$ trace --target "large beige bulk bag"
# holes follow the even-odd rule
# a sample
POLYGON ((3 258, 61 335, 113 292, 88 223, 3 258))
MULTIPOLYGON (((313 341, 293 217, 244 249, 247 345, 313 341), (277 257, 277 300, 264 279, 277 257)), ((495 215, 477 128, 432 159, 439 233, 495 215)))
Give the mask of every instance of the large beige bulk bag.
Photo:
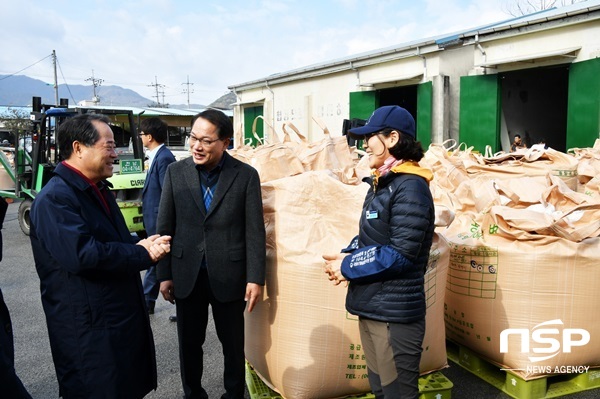
MULTIPOLYGON (((366 364, 361 344, 357 318, 345 311, 346 289, 344 285, 333 286, 324 273, 323 254, 336 252, 345 247, 358 232, 358 220, 368 186, 343 184, 328 172, 320 171, 272 181, 262 185, 267 237, 267 272, 263 300, 246 318, 246 356, 248 361, 266 384, 286 398, 332 398, 369 392, 366 364)), ((447 367, 443 321, 443 299, 449 251, 446 242, 436 237, 431 253, 429 270, 426 276, 427 309, 426 330, 421 368, 422 373, 447 367)))
POLYGON ((552 178, 553 184, 540 195, 547 211, 541 212, 531 207, 521 209, 494 205, 486 213, 468 212, 457 214, 452 224, 443 234, 451 247, 446 296, 446 333, 448 338, 474 351, 483 357, 527 379, 563 371, 565 366, 600 366, 600 330, 600 316, 597 311, 600 298, 600 204, 582 202, 583 195, 568 190, 557 178, 552 178))
POLYGON ((578 191, 579 191, 597 200, 600 200, 600 175, 598 175, 583 185, 578 187, 578 191))
POLYGON ((598 182, 600 179, 600 139, 596 139, 593 148, 575 148, 569 149, 569 153, 572 153, 575 158, 579 161, 577 169, 578 175, 578 186, 577 191, 596 197, 598 196, 598 182))
POLYGON ((549 148, 545 149, 542 145, 535 145, 526 150, 513 153, 499 153, 493 156, 489 156, 475 155, 476 161, 470 160, 466 160, 464 164, 466 170, 470 177, 481 176, 497 179, 511 179, 525 176, 539 178, 544 180, 547 174, 558 177, 564 181, 567 186, 573 190, 577 190, 577 168, 578 162, 576 158, 568 154, 549 148))
POLYGON ((467 148, 463 151, 464 144, 457 146, 455 141, 451 139, 441 143, 432 143, 427 150, 419 164, 424 167, 428 168, 433 171, 435 184, 448 193, 453 193, 460 184, 469 179, 464 163, 465 158, 471 157, 471 149, 467 148))
POLYGON ((258 172, 262 183, 281 178, 297 175, 304 172, 304 167, 293 149, 282 143, 260 145, 256 148, 249 159, 248 163, 254 167, 258 172))
MULTIPOLYGON (((322 120, 313 116, 313 119, 323 131, 323 139, 309 143, 305 141, 301 142, 297 147, 297 155, 304 167, 304 171, 330 170, 335 172, 344 182, 352 184, 360 182, 355 174, 355 166, 358 160, 353 148, 349 147, 346 136, 332 136, 322 120)), ((304 137, 300 134, 299 137, 304 137)))
POLYGON ((262 116, 258 116, 253 120, 252 131, 254 136, 261 144, 254 148, 248 145, 241 144, 242 136, 241 130, 236 136, 237 139, 236 148, 228 151, 233 157, 254 167, 258 172, 262 183, 277 179, 304 173, 304 167, 301 161, 297 156, 296 150, 286 143, 282 143, 274 129, 262 116), (271 132, 269 140, 261 139, 256 132, 256 123, 260 118, 269 127, 271 132))

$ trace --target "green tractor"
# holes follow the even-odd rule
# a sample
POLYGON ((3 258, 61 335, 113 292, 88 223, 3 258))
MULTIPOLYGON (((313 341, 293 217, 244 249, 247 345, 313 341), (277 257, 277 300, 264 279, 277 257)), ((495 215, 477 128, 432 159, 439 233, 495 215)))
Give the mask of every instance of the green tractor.
POLYGON ((142 191, 145 179, 144 166, 144 152, 134 119, 133 111, 125 109, 109 109, 89 107, 69 107, 67 100, 61 99, 61 106, 41 104, 41 97, 33 97, 33 104, 30 118, 32 126, 30 131, 17 135, 15 144, 13 162, 10 161, 4 152, 0 151, 0 163, 14 184, 14 188, 0 190, 0 196, 21 200, 18 213, 18 221, 23 232, 28 236, 30 229, 30 209, 33 199, 49 180, 56 165, 62 160, 56 141, 56 135, 61 124, 67 119, 80 114, 93 113, 105 115, 111 120, 111 125, 116 141, 118 157, 115 161, 113 175, 109 180, 113 186, 112 190, 130 231, 143 233, 144 229, 142 217, 142 191))

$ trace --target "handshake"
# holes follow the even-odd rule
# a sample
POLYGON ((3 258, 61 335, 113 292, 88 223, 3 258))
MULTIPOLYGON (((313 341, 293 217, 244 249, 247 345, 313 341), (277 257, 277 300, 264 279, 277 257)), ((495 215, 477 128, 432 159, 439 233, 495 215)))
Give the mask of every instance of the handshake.
POLYGON ((170 252, 170 244, 171 236, 166 235, 162 236, 157 234, 149 237, 145 239, 140 240, 137 244, 143 246, 148 252, 152 261, 157 262, 170 252))

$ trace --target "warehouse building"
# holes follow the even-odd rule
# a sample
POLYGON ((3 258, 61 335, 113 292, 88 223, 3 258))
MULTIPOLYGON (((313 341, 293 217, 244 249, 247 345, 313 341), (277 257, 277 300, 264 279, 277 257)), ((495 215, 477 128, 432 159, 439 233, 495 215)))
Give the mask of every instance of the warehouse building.
POLYGON ((431 143, 454 139, 483 152, 488 145, 494 151, 508 151, 513 135, 520 134, 530 145, 544 141, 548 146, 561 151, 576 147, 590 147, 599 136, 600 126, 600 0, 591 0, 564 7, 551 9, 452 34, 417 40, 390 47, 275 74, 267 77, 229 86, 237 98, 234 108, 235 127, 242 127, 245 143, 255 143, 252 125, 257 116, 263 116, 266 125, 259 119, 255 129, 257 134, 269 140, 273 129, 280 133, 282 124, 291 122, 312 141, 322 138, 323 130, 313 119, 321 119, 333 135, 341 135, 348 125, 365 119, 379 106, 395 104, 405 107, 414 115, 417 122, 417 138, 426 147, 431 143))

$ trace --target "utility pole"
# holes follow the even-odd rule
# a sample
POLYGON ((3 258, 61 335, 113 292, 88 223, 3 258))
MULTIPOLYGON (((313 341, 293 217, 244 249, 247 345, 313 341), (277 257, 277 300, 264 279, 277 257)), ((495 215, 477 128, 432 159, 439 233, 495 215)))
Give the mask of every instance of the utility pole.
POLYGON ((193 93, 193 89, 190 89, 190 86, 194 84, 189 82, 189 75, 187 75, 187 81, 186 83, 182 83, 182 85, 186 85, 188 87, 183 89, 183 93, 187 93, 187 100, 188 110, 190 107, 190 93, 193 93))
MULTIPOLYGON (((164 106, 163 104, 161 107, 160 100, 159 88, 163 89, 165 86, 166 85, 158 84, 157 80, 157 76, 155 76, 155 83, 148 85, 150 87, 154 87, 156 91, 156 96, 154 96, 152 97, 156 97, 157 107, 160 108, 164 106)), ((163 99, 163 103, 164 101, 164 91, 162 91, 163 99)))
POLYGON ((55 105, 58 106, 59 104, 58 86, 57 77, 57 59, 55 50, 53 50, 52 53, 53 64, 54 74, 54 80, 55 100, 55 105))
POLYGON ((94 76, 94 71, 92 68, 92 75, 91 77, 86 79, 85 81, 91 81, 93 85, 93 96, 92 101, 94 104, 98 104, 100 102, 100 98, 98 97, 96 92, 96 88, 100 86, 103 81, 103 79, 96 79, 94 76))

